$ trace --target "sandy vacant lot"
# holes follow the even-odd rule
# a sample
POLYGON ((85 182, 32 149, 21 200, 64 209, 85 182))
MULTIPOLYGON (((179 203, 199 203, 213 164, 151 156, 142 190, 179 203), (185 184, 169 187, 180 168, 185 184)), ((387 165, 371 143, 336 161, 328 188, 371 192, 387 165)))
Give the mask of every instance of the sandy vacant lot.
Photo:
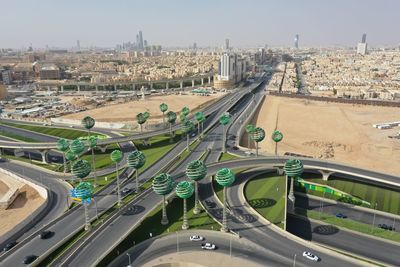
POLYGON ((9 189, 7 185, 0 180, 0 199, 8 190, 9 189))
POLYGON ((13 227, 27 217, 39 207, 44 201, 40 196, 37 191, 30 187, 25 185, 20 188, 20 194, 9 207, 7 210, 0 210, 0 216, 1 220, 0 227, 0 236, 13 228, 13 227))
POLYGON ((150 121, 162 121, 162 114, 159 108, 160 103, 166 103, 168 106, 168 111, 170 110, 176 112, 180 111, 185 105, 192 111, 200 108, 207 103, 220 97, 223 94, 219 93, 217 94, 213 94, 209 96, 183 95, 173 95, 155 96, 147 97, 146 100, 136 100, 125 103, 111 105, 64 116, 62 118, 75 119, 79 120, 86 116, 92 116, 95 120, 107 122, 131 122, 136 121, 136 116, 138 113, 147 111, 151 114, 150 121))
POLYGON ((261 151, 274 154, 274 144, 270 136, 274 129, 278 129, 284 133, 284 139, 278 146, 278 154, 290 152, 332 160, 382 172, 400 175, 400 139, 389 139, 388 135, 394 135, 400 131, 399 127, 387 130, 381 130, 371 127, 374 123, 400 121, 400 109, 396 108, 341 104, 293 99, 282 97, 267 96, 254 123, 266 130, 266 139, 260 143, 261 151))

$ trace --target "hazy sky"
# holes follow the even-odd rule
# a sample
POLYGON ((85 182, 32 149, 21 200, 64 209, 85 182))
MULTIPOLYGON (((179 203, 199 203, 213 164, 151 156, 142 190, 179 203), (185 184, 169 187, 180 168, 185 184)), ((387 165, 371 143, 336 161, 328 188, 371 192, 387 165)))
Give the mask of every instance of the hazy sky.
POLYGON ((0 21, 1 28, 0 39, 0 47, 12 47, 16 48, 27 47, 31 42, 34 48, 43 47, 47 44, 51 47, 71 47, 76 45, 76 40, 80 40, 81 47, 93 45, 112 47, 124 41, 135 41, 135 36, 138 30, 142 30, 144 38, 151 44, 160 44, 164 46, 188 46, 196 42, 198 46, 221 46, 225 38, 229 38, 232 46, 244 47, 268 44, 269 46, 292 45, 295 33, 300 34, 300 45, 311 46, 354 45, 361 40, 362 33, 367 33, 367 42, 373 45, 385 44, 394 45, 400 44, 400 0, 236 0, 130 0, 5 0, 1 2, 0 21))

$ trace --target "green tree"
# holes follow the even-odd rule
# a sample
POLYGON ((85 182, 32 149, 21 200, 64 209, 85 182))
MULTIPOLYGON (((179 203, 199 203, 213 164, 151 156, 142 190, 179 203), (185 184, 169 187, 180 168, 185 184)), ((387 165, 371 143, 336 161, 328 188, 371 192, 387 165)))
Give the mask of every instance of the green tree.
POLYGON ((173 181, 170 175, 166 173, 160 173, 160 174, 154 177, 152 183, 152 187, 155 193, 163 196, 162 218, 161 223, 163 225, 164 225, 168 224, 168 220, 167 215, 165 204, 166 203, 165 196, 169 194, 173 189, 173 181))
POLYGON ((202 179, 206 176, 207 172, 207 168, 203 161, 196 160, 189 163, 186 168, 186 176, 191 180, 195 182, 195 199, 194 214, 196 214, 200 213, 200 207, 198 197, 198 181, 202 179))
POLYGON ((138 169, 144 166, 144 165, 146 161, 145 155, 140 151, 138 150, 136 150, 132 152, 128 155, 127 163, 128 161, 128 166, 132 168, 135 168, 136 180, 136 193, 140 192, 139 191, 138 178, 138 169))
POLYGON ((235 175, 232 170, 231 170, 227 168, 222 168, 216 173, 215 178, 218 184, 222 186, 223 186, 224 203, 223 216, 223 226, 222 231, 226 232, 229 230, 227 224, 227 210, 226 197, 227 193, 226 192, 226 188, 232 185, 232 184, 235 180, 235 175))
POLYGON ((193 194, 193 190, 194 192, 193 186, 190 182, 186 181, 182 181, 178 183, 175 190, 176 194, 179 198, 183 199, 183 220, 182 229, 186 230, 187 229, 189 228, 189 224, 187 218, 187 199, 191 197, 193 194))
POLYGON ((175 124, 177 117, 176 113, 172 111, 168 111, 167 114, 167 120, 170 126, 170 131, 171 139, 172 141, 173 136, 172 129, 172 125, 175 124))
POLYGON ((189 108, 185 106, 185 107, 182 108, 181 113, 182 113, 186 116, 188 116, 190 112, 189 108))
POLYGON ((119 179, 118 164, 123 158, 123 155, 121 151, 119 150, 113 150, 110 156, 111 160, 115 163, 116 167, 117 188, 118 204, 118 206, 120 206, 122 205, 122 201, 121 196, 119 179))

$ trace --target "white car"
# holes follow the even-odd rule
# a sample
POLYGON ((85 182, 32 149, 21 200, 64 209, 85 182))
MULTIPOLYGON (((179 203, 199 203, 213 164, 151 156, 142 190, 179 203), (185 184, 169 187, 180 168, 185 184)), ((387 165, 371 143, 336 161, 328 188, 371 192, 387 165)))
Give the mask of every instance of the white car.
POLYGON ((215 244, 209 243, 203 243, 201 246, 202 249, 211 250, 215 250, 216 248, 215 244))
POLYGON ((193 235, 191 236, 190 237, 190 241, 202 241, 205 239, 201 236, 197 235, 193 235))
POLYGON ((312 254, 312 253, 305 251, 303 252, 303 256, 310 260, 315 261, 319 261, 319 257, 315 255, 312 254))

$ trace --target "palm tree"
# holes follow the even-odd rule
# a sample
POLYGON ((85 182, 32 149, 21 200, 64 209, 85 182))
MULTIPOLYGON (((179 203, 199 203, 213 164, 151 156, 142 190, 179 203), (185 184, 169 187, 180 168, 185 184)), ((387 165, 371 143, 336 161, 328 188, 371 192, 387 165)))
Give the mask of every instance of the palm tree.
POLYGON ((283 139, 283 135, 279 130, 275 130, 272 134, 272 139, 275 143, 275 155, 277 155, 277 148, 278 142, 279 142, 283 139))
POLYGON ((82 126, 88 130, 88 139, 87 141, 89 146, 91 150, 92 157, 92 161, 94 180, 94 185, 96 188, 97 184, 97 180, 95 160, 94 149, 97 145, 97 136, 91 136, 91 130, 94 126, 95 125, 95 121, 92 117, 88 116, 87 116, 83 118, 81 122, 82 126))
POLYGON ((150 113, 147 111, 143 113, 144 116, 146 120, 146 129, 148 129, 148 120, 150 117, 150 113))
POLYGON ((250 142, 251 133, 254 129, 255 128, 252 124, 248 124, 245 129, 247 134, 248 140, 248 144, 247 142, 248 146, 250 152, 251 151, 251 147, 250 142))
POLYGON ((91 229, 91 225, 89 216, 88 211, 88 206, 92 197, 94 189, 91 183, 87 182, 80 182, 75 188, 71 190, 71 197, 82 199, 81 200, 84 207, 85 226, 85 230, 87 231, 91 229))
POLYGON ((191 180, 195 182, 195 199, 194 214, 196 214, 200 213, 200 210, 198 196, 198 181, 202 179, 206 176, 207 172, 207 168, 203 161, 196 160, 189 163, 186 168, 186 176, 191 180))
POLYGON ((226 168, 222 168, 217 172, 215 177, 218 184, 222 186, 223 186, 224 190, 223 192, 224 198, 223 220, 223 227, 221 230, 225 232, 229 231, 227 224, 227 215, 226 194, 226 188, 232 184, 235 180, 235 174, 230 169, 226 168))
POLYGON ((228 114, 223 114, 219 119, 219 121, 222 126, 222 135, 223 139, 222 148, 222 152, 225 153, 226 151, 226 143, 225 139, 226 139, 225 129, 225 125, 226 125, 230 122, 230 118, 228 114))
POLYGON ((142 133, 142 125, 146 122, 146 118, 144 114, 142 113, 138 113, 136 116, 137 122, 140 126, 140 130, 142 133))
POLYGON ((185 107, 182 108, 181 113, 182 113, 186 116, 188 116, 190 112, 189 108, 185 106, 185 107))
POLYGON ((57 149, 63 152, 63 161, 64 171, 64 175, 65 175, 67 167, 66 166, 66 153, 69 149, 69 144, 67 140, 65 139, 59 139, 57 142, 57 149))
POLYGON ((182 131, 186 134, 187 138, 187 149, 188 153, 190 151, 189 144, 189 136, 190 132, 194 129, 194 124, 189 120, 187 120, 183 122, 182 127, 182 131))
POLYGON ((162 217, 161 224, 164 225, 168 224, 168 220, 165 205, 165 196, 169 194, 173 189, 173 181, 170 175, 166 173, 160 173, 160 174, 156 176, 153 178, 152 187, 155 193, 163 196, 163 202, 162 217))
POLYGON ((258 156, 258 143, 265 139, 265 132, 262 128, 258 127, 257 127, 253 129, 254 130, 250 133, 251 135, 251 139, 255 141, 256 143, 256 156, 258 156))
POLYGON ((204 112, 196 112, 195 114, 195 118, 197 122, 198 130, 198 132, 199 136, 201 132, 201 138, 203 134, 203 122, 205 121, 205 117, 203 113, 204 112), (200 128, 200 123, 201 125, 201 131, 200 128))
POLYGON ((78 139, 74 139, 70 144, 70 149, 76 156, 79 160, 79 155, 84 151, 85 147, 83 143, 78 139))
POLYGON ((166 115, 167 115, 167 120, 170 126, 170 131, 171 139, 171 141, 173 137, 172 130, 172 123, 173 125, 176 121, 177 117, 176 113, 172 111, 168 111, 166 115))
MULTIPOLYGON (((287 191, 288 180, 290 176, 291 178, 290 188, 289 190, 288 199, 287 206, 292 211, 294 211, 295 200, 294 191, 294 180, 302 174, 304 169, 301 161, 297 159, 292 158, 288 160, 287 160, 283 168, 286 175, 286 189, 287 191)), ((284 226, 286 230, 286 211, 284 221, 285 221, 284 226)))
POLYGON ((110 157, 112 161, 116 164, 116 169, 117 187, 118 205, 119 206, 123 205, 122 204, 120 188, 119 178, 118 167, 118 163, 122 160, 123 156, 122 152, 119 150, 115 150, 111 153, 110 157))
POLYGON ((91 170, 91 166, 89 162, 85 160, 79 159, 73 163, 71 167, 71 171, 72 175, 73 175, 81 181, 82 181, 82 179, 87 177, 90 174, 91 170))
POLYGON ((183 220, 182 229, 186 230, 187 229, 189 228, 189 224, 187 218, 187 199, 191 197, 193 194, 193 190, 194 192, 193 186, 190 182, 186 181, 182 181, 178 183, 175 190, 177 196, 183 199, 183 220))
POLYGON ((165 126, 165 114, 164 114, 168 109, 168 105, 164 103, 161 103, 160 106, 160 110, 163 114, 163 123, 165 126))
POLYGON ((139 191, 138 178, 138 169, 144 166, 144 165, 146 161, 145 155, 140 151, 138 150, 134 150, 136 151, 131 152, 128 156, 127 162, 129 167, 135 168, 136 178, 136 193, 140 192, 139 191))

